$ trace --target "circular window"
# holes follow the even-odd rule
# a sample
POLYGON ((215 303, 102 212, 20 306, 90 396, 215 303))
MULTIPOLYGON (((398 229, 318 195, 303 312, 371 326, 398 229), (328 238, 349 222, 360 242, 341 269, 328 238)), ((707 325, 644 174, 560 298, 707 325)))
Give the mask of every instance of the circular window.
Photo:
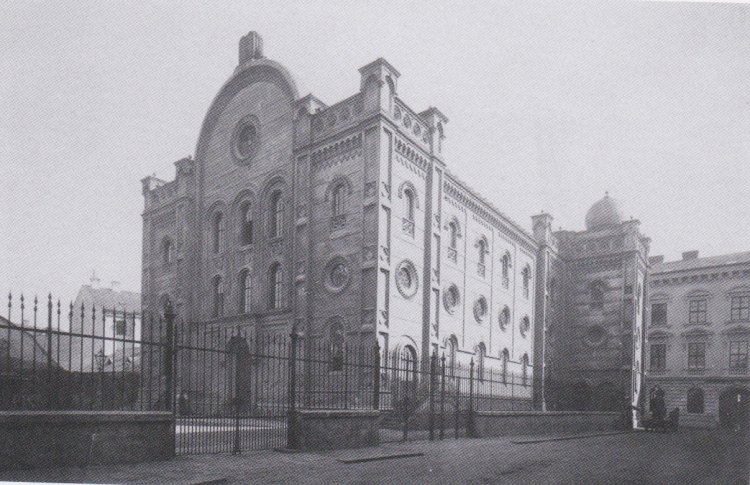
POLYGON ((325 285, 328 291, 336 293, 341 291, 348 285, 350 278, 350 271, 346 259, 342 257, 335 257, 326 265, 325 274, 325 285))
POLYGON ((450 313, 453 313, 458 305, 460 304, 460 294, 458 289, 456 285, 452 285, 446 289, 443 294, 443 301, 445 309, 450 313))
POLYGON ((487 314, 488 308, 487 300, 484 296, 480 296, 475 303, 473 308, 476 321, 481 323, 485 318, 487 314))
POLYGON ((418 287, 418 278, 416 269, 412 261, 404 260, 397 267, 395 275, 397 288, 404 298, 410 298, 416 294, 418 287))
POLYGON ((607 335, 605 329, 600 326, 596 325, 589 328, 586 333, 585 338, 585 342, 590 346, 598 346, 604 343, 606 339, 607 335))
POLYGON ((521 335, 525 337, 529 331, 530 329, 530 320, 528 316, 524 316, 521 321, 519 327, 521 335))
POLYGON ((501 329, 502 330, 506 330, 507 327, 510 321, 510 312, 509 307, 505 306, 499 315, 499 325, 501 329))
POLYGON ((257 118, 250 116, 241 120, 237 125, 234 132, 231 143, 232 147, 232 153, 236 160, 240 162, 246 162, 254 156, 258 149, 259 135, 257 125, 257 118))

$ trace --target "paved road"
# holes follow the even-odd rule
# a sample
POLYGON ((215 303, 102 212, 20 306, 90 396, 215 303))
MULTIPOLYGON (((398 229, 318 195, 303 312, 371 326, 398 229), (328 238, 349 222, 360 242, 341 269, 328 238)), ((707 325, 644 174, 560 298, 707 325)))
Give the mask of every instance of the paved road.
POLYGON ((129 465, 36 471, 23 473, 0 473, 0 479, 91 482, 190 483, 224 479, 229 483, 507 483, 618 484, 622 483, 687 484, 724 484, 747 483, 750 479, 750 437, 717 430, 683 430, 674 434, 634 433, 522 444, 513 442, 523 437, 488 439, 467 439, 385 445, 378 449, 347 450, 325 453, 307 453, 291 454, 266 451, 245 453, 239 456, 217 455, 183 456, 169 462, 129 465), (423 453, 424 456, 347 464, 340 459, 372 456, 385 453, 423 453))

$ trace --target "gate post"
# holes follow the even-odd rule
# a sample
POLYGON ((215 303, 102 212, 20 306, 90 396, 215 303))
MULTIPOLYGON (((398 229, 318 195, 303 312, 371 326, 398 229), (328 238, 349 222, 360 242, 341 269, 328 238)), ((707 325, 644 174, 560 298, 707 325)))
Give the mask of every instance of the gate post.
MULTIPOLYGON (((402 441, 406 442, 408 439, 408 429, 409 407, 409 395, 411 391, 410 386, 410 377, 411 369, 409 365, 410 361, 406 358, 401 359, 405 365, 406 383, 404 395, 403 414, 403 436, 402 441)), ((416 361, 414 365, 416 366, 416 361)))
POLYGON ((297 449, 300 447, 299 438, 297 427, 296 396, 296 381, 297 341, 298 337, 297 332, 296 325, 294 325, 290 335, 291 339, 291 346, 289 354, 289 391, 288 395, 289 401, 287 432, 287 447, 290 449, 297 449))
POLYGON ((374 350, 374 364, 373 373, 374 371, 373 380, 374 380, 373 387, 373 410, 379 410, 380 392, 380 382, 381 364, 380 360, 381 360, 379 343, 376 342, 374 350))
POLYGON ((431 355, 430 362, 429 394, 429 440, 434 440, 434 415, 435 411, 434 400, 435 396, 434 394, 436 379, 436 373, 437 351, 436 351, 431 355))
POLYGON ((456 385, 455 408, 455 439, 458 439, 459 435, 459 417, 460 419, 459 412, 460 388, 460 384, 461 380, 460 377, 456 377, 456 385))
POLYGON ((166 325, 166 340, 165 373, 166 382, 165 399, 166 410, 174 413, 175 409, 174 404, 174 383, 175 379, 174 358, 174 328, 173 323, 176 316, 171 301, 167 300, 164 310, 164 314, 166 325))

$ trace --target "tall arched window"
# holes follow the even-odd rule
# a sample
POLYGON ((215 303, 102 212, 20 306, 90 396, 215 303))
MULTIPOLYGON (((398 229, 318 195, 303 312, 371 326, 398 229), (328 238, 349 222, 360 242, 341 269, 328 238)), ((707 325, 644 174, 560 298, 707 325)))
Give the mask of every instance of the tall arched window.
POLYGON ((164 238, 162 245, 162 257, 164 265, 168 265, 173 262, 174 252, 174 248, 172 242, 170 238, 164 238))
POLYGON ((527 385, 528 373, 529 359, 528 354, 524 354, 523 356, 522 363, 522 382, 525 387, 527 385))
POLYGON ((596 281, 590 284, 590 302, 591 308, 601 309, 604 305, 604 284, 600 281, 596 281))
POLYGON ((502 278, 503 285, 506 289, 509 284, 509 278, 511 263, 511 256, 509 252, 507 252, 503 255, 502 262, 502 278))
POLYGON ((457 249, 458 227, 457 222, 451 221, 448 226, 449 228, 449 247, 453 249, 457 249))
POLYGON ((334 189, 332 193, 332 210, 333 216, 339 216, 345 214, 346 194, 346 185, 343 183, 339 183, 334 189))
POLYGON ((239 309, 240 313, 249 313, 251 309, 252 293, 250 273, 248 269, 243 269, 240 273, 239 280, 240 296, 239 309))
POLYGON ((225 228, 225 223, 223 213, 219 212, 214 214, 212 221, 212 248, 214 253, 220 253, 223 249, 224 234, 225 228))
POLYGON ((417 365, 417 354, 415 349, 410 345, 406 345, 403 349, 401 353, 401 364, 402 368, 405 372, 404 378, 409 379, 412 383, 416 377, 417 365))
POLYGON ((406 219, 413 222, 415 214, 415 194, 411 188, 405 188, 403 192, 404 198, 405 209, 405 213, 406 219))
POLYGON ((223 282, 221 277, 217 275, 213 278, 212 283, 213 305, 213 317, 219 317, 223 316, 224 308, 224 289, 223 282))
POLYGON ((523 270, 522 274, 523 284, 523 289, 524 297, 528 299, 530 291, 531 270, 530 266, 526 265, 523 270))
POLYGON ((478 258, 478 262, 483 265, 485 264, 487 251, 487 244, 486 240, 483 238, 478 241, 477 246, 478 258))
POLYGON ((270 285, 269 306, 273 309, 278 309, 282 307, 283 299, 283 271, 280 263, 275 263, 271 266, 270 273, 270 285))
POLYGON ((446 375, 453 376, 455 371, 456 363, 456 358, 457 348, 458 344, 455 336, 451 336, 446 342, 445 356, 446 358, 446 375))
POLYGON ((509 352, 507 348, 504 348, 502 352, 502 378, 504 385, 507 381, 508 369, 509 360, 510 360, 509 356, 509 352))
POLYGON ((251 244, 253 240, 253 226, 252 207, 250 201, 244 201, 240 207, 240 211, 239 215, 240 219, 240 244, 243 246, 251 244))
POLYGON ((342 323, 338 321, 334 321, 330 327, 329 342, 329 360, 330 358, 329 370, 334 371, 339 371, 343 369, 344 361, 344 331, 342 323))
POLYGON ((270 237, 280 237, 282 234, 284 222, 284 207, 281 189, 272 193, 270 207, 270 237))
POLYGON ((477 360, 476 364, 477 377, 480 381, 484 381, 485 370, 485 366, 486 348, 484 343, 480 343, 477 348, 477 360))
POLYGON ((688 391, 687 400, 687 413, 693 413, 700 414, 704 413, 704 391, 700 388, 692 388, 688 391))

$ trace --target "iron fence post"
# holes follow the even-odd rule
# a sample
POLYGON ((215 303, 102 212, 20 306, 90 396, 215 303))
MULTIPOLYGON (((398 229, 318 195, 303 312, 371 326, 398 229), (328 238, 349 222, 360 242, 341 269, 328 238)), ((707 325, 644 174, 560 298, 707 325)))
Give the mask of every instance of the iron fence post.
POLYGON ((444 439, 444 415, 445 393, 445 356, 443 353, 441 360, 441 388, 440 411, 440 429, 439 436, 440 440, 444 439))
POLYGON ((374 373, 373 378, 374 382, 373 387, 373 410, 379 410, 380 392, 380 387, 381 361, 380 348, 377 342, 374 349, 374 364, 373 371, 374 373))
POLYGON ((409 378, 410 376, 411 370, 409 367, 409 359, 401 359, 405 362, 406 383, 404 395, 403 414, 403 436, 402 441, 406 442, 408 439, 408 426, 409 404, 410 382, 409 378))
POLYGON ((297 427, 296 397, 296 380, 297 340, 298 338, 296 326, 294 326, 290 335, 291 339, 291 346, 289 354, 289 404, 287 430, 287 447, 290 449, 299 449, 299 439, 297 427))
POLYGON ((460 377, 456 377, 456 385, 455 408, 455 439, 459 438, 459 415, 460 385, 460 381, 461 381, 460 377))
POLYGON ((234 352, 235 366, 235 385, 233 403, 233 409, 235 414, 235 418, 234 441, 232 454, 238 454, 241 452, 240 439, 240 411, 241 407, 240 386, 241 385, 237 378, 239 374, 237 370, 240 369, 241 363, 241 355, 240 351, 234 352))
POLYGON ((467 429, 467 436, 474 436, 474 415, 473 417, 474 411, 473 395, 474 383, 474 369, 475 365, 473 357, 470 362, 469 383, 469 401, 467 413, 467 421, 466 425, 467 429))
POLYGON ((165 305, 164 314, 166 325, 166 335, 165 376, 166 385, 165 394, 165 406, 167 411, 175 412, 174 401, 174 383, 175 379, 174 358, 174 324, 175 314, 171 301, 167 301, 165 305))
POLYGON ((51 374, 52 372, 52 298, 51 293, 48 296, 48 309, 47 342, 47 366, 46 371, 47 387, 47 402, 49 409, 56 409, 54 402, 56 393, 52 388, 51 374))
POLYGON ((435 350, 431 356, 430 361, 429 395, 429 440, 434 440, 434 415, 435 411, 434 404, 434 391, 436 379, 436 370, 437 354, 435 350))

